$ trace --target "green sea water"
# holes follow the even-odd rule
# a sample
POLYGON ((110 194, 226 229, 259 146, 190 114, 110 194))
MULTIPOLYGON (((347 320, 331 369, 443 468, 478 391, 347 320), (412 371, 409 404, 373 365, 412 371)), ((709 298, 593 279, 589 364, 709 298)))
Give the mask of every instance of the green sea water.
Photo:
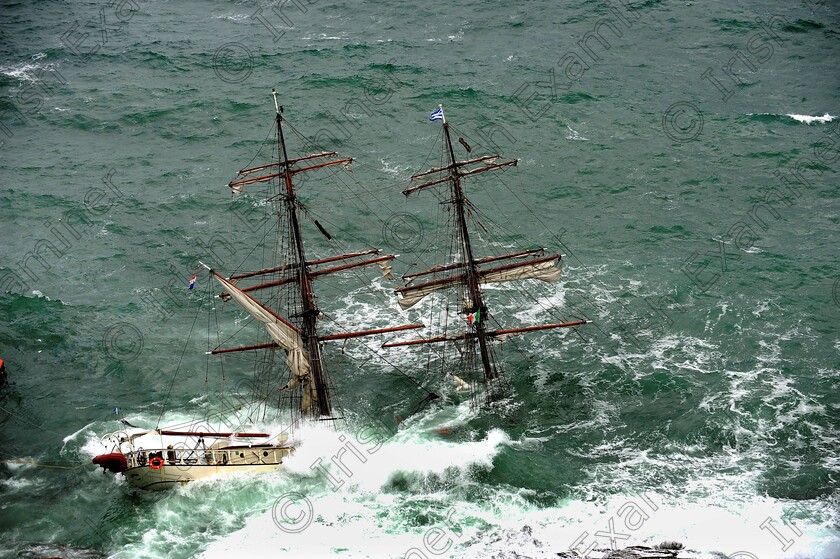
MULTIPOLYGON (((550 557, 573 548, 599 558, 598 549, 675 540, 710 558, 839 557, 840 281, 837 244, 840 152, 840 19, 836 4, 819 0, 723 2, 330 2, 58 1, 0 2, 0 357, 7 363, 8 383, 0 395, 0 557, 120 557, 550 557), (511 341, 502 348, 508 395, 477 414, 457 399, 442 376, 426 376, 423 353, 388 352, 388 364, 365 360, 361 344, 329 354, 332 376, 349 421, 340 433, 315 430, 283 474, 191 485, 163 494, 140 494, 89 464, 103 450, 98 438, 119 428, 113 409, 142 427, 209 414, 219 394, 248 392, 249 368, 206 374, 203 342, 184 343, 204 314, 200 294, 185 287, 201 259, 227 272, 258 258, 270 211, 256 191, 232 198, 226 185, 272 134, 272 87, 301 138, 291 135, 297 153, 308 143, 354 157, 353 184, 312 178, 299 185, 306 208, 347 248, 375 246, 400 253, 395 272, 437 263, 426 249, 441 242, 438 197, 401 195, 411 174, 434 164, 440 125, 427 117, 441 102, 458 134, 480 153, 497 151, 520 162, 499 181, 468 184, 468 197, 502 232, 491 240, 477 225, 477 252, 488 252, 491 241, 512 246, 544 246, 565 255, 561 282, 534 286, 524 302, 514 287, 489 290, 496 319, 510 327, 579 317, 593 321, 576 331, 546 332, 511 341), (417 413, 340 477, 341 487, 309 469, 314 460, 331 457, 374 418, 390 420, 416 403, 419 392, 392 371, 395 366, 446 398, 417 413)), ((424 308, 401 314, 382 278, 364 286, 352 277, 325 281, 321 304, 349 326, 386 326, 424 319, 424 308)), ((308 253, 326 257, 332 248, 307 220, 308 253)), ((196 291, 211 288, 205 275, 196 291)))

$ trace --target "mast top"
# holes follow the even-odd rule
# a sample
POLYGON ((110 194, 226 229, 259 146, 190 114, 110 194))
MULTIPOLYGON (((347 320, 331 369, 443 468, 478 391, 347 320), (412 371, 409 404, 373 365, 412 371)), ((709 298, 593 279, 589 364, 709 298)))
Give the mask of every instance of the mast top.
POLYGON ((442 120, 444 125, 446 124, 446 120, 443 111, 442 104, 438 104, 438 110, 434 111, 429 117, 429 121, 433 121, 442 120))
POLYGON ((276 112, 279 115, 282 111, 282 106, 278 106, 276 90, 272 87, 272 94, 275 106, 276 112))

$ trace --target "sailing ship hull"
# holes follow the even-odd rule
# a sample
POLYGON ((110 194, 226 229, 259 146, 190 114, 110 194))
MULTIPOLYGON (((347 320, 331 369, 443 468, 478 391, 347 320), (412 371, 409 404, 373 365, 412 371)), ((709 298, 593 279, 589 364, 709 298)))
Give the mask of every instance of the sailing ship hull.
POLYGON ((121 472, 132 486, 146 490, 165 490, 194 481, 222 477, 229 477, 242 474, 251 475, 273 472, 281 467, 284 459, 292 454, 294 450, 292 446, 260 445, 230 446, 208 449, 200 453, 191 450, 182 456, 180 451, 169 449, 149 452, 145 451, 131 452, 125 455, 127 468, 121 472))
POLYGON ((281 468, 282 463, 274 464, 199 465, 185 466, 163 466, 158 469, 153 469, 148 466, 140 466, 126 470, 123 474, 131 485, 137 488, 145 490, 166 490, 178 486, 185 485, 192 481, 246 474, 250 475, 268 473, 281 468))

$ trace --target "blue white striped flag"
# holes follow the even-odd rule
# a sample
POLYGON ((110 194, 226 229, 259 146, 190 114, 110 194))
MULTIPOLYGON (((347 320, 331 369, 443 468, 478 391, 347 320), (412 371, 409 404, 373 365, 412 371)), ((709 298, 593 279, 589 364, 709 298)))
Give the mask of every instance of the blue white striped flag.
POLYGON ((444 117, 442 108, 440 108, 430 114, 429 121, 432 121, 443 120, 444 117))

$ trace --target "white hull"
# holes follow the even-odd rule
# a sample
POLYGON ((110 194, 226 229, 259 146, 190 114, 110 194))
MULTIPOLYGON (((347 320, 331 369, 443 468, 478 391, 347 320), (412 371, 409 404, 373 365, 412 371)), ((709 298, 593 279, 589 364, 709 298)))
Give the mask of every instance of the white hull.
POLYGON ((144 490, 165 490, 180 485, 184 485, 192 481, 217 477, 227 477, 239 474, 253 475, 274 471, 282 467, 282 464, 272 464, 205 465, 175 466, 165 465, 158 469, 152 469, 148 465, 128 469, 123 474, 131 485, 144 490))
POLYGON ((183 453, 168 449, 157 451, 159 457, 155 458, 156 452, 142 451, 129 452, 126 456, 129 465, 122 473, 131 485, 144 490, 164 490, 198 480, 237 475, 253 475, 271 472, 281 468, 284 457, 290 456, 294 449, 289 446, 267 445, 251 445, 249 446, 228 446, 218 447, 199 452, 189 451, 183 453))

